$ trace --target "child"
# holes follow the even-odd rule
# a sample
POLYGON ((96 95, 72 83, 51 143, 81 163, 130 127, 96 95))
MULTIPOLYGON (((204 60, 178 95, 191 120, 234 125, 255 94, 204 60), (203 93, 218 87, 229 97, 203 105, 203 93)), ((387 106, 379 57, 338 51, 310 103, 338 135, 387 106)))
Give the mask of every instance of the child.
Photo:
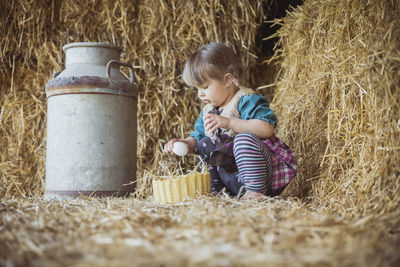
POLYGON ((190 57, 186 63, 183 73, 183 79, 186 84, 197 88, 199 98, 205 104, 194 126, 195 131, 190 134, 186 139, 173 139, 164 146, 164 152, 172 153, 174 143, 178 141, 186 144, 190 153, 195 153, 201 156, 209 166, 212 193, 217 194, 224 186, 233 196, 243 192, 241 199, 251 199, 266 195, 272 196, 279 195, 296 173, 296 169, 293 152, 273 134, 277 122, 276 118, 265 97, 251 90, 240 85, 239 80, 242 70, 233 50, 220 43, 211 43, 204 46, 190 57), (244 189, 240 190, 244 185, 244 189))

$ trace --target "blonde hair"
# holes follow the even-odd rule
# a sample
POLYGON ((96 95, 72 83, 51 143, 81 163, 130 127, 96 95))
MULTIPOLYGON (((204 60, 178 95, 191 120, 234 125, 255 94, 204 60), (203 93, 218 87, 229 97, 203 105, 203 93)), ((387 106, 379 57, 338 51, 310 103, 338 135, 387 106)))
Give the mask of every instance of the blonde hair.
POLYGON ((182 76, 185 83, 190 86, 199 87, 211 79, 223 81, 226 73, 231 73, 235 79, 240 79, 242 72, 242 68, 233 50, 221 43, 212 42, 202 47, 197 51, 191 55, 185 65, 182 76))

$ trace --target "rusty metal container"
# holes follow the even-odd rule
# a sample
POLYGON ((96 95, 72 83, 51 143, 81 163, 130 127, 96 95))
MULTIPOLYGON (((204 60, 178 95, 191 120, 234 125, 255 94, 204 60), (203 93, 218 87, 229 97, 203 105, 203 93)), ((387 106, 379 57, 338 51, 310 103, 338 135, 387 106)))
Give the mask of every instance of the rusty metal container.
POLYGON ((46 185, 44 199, 72 199, 81 195, 102 196, 118 196, 127 195, 134 190, 133 184, 126 185, 136 180, 137 122, 137 89, 133 82, 133 67, 129 64, 118 61, 122 49, 112 44, 83 42, 67 44, 63 48, 66 55, 66 68, 62 72, 53 74, 53 78, 46 84, 47 108, 46 185), (129 68, 130 80, 120 71, 120 67, 129 68))

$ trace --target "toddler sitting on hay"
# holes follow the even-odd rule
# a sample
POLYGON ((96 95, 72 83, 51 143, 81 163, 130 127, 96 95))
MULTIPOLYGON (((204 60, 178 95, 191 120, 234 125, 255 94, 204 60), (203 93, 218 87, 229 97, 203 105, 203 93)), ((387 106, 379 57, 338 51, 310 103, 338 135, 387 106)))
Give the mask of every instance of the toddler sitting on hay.
POLYGON ((205 104, 190 136, 184 139, 172 139, 164 147, 165 152, 172 153, 175 142, 181 142, 186 144, 189 153, 196 153, 208 164, 211 181, 211 193, 218 193, 225 187, 230 194, 246 199, 256 198, 264 195, 273 196, 279 195, 297 173, 293 151, 273 134, 277 123, 274 113, 269 107, 269 103, 264 96, 240 85, 241 67, 232 49, 220 43, 211 43, 204 46, 190 57, 186 63, 183 73, 184 82, 188 85, 197 88, 199 98, 205 104))

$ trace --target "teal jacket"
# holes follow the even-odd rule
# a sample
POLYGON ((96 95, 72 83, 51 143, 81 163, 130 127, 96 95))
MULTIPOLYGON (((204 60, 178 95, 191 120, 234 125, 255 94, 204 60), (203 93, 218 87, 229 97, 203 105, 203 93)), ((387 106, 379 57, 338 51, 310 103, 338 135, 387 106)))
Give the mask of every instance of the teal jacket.
MULTIPOLYGON (((269 107, 269 103, 263 95, 259 94, 253 94, 249 95, 245 95, 240 98, 238 105, 238 110, 240 115, 243 120, 257 119, 262 120, 276 127, 277 123, 277 120, 275 116, 273 111, 269 107)), ((197 120, 194 127, 194 131, 189 134, 193 137, 198 141, 205 136, 205 132, 203 118, 203 111, 201 111, 200 116, 197 120)))

